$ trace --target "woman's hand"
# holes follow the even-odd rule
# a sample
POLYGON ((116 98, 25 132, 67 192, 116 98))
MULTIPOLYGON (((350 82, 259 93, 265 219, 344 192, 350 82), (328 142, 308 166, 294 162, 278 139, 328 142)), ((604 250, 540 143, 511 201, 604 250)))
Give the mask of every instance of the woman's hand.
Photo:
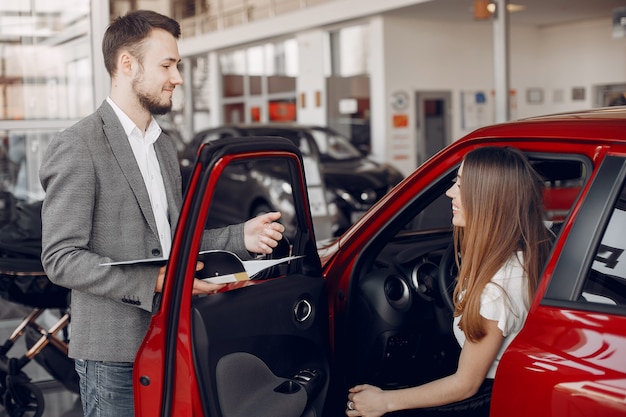
POLYGON ((368 417, 379 417, 385 414, 387 410, 385 391, 377 387, 365 384, 361 385, 358 385, 350 389, 349 391, 346 415, 351 417, 355 416, 368 417))

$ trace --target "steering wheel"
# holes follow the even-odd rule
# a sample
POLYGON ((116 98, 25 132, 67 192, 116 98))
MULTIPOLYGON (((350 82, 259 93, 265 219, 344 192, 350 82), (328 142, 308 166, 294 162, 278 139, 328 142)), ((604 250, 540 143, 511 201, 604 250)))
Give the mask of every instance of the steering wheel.
POLYGON ((438 275, 438 284, 441 295, 445 305, 452 311, 454 312, 453 293, 458 273, 458 270, 455 258, 454 244, 450 242, 440 261, 438 275))

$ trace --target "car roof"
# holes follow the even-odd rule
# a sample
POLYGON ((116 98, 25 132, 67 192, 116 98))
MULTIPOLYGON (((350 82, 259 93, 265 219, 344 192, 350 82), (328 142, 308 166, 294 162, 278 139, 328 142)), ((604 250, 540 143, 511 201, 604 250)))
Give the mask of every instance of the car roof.
POLYGON ((209 128, 204 131, 209 131, 229 129, 245 131, 248 130, 260 130, 264 131, 268 130, 287 131, 297 131, 320 130, 327 130, 329 129, 323 126, 309 125, 290 123, 267 123, 251 124, 239 123, 237 124, 229 124, 217 127, 218 128, 209 128))
POLYGON ((300 129, 304 129, 313 128, 317 126, 312 125, 293 123, 274 123, 270 122, 268 123, 243 123, 228 125, 226 126, 230 126, 246 128, 270 127, 275 128, 300 129))
MULTIPOLYGON (((479 128, 464 136, 460 141, 465 142, 479 139, 508 138, 531 139, 549 139, 573 141, 582 141, 621 143, 626 144, 626 106, 615 106, 579 111, 536 116, 492 125, 479 128)), ((211 131, 228 129, 239 130, 243 135, 245 131, 255 130, 266 132, 271 130, 296 132, 314 129, 327 129, 323 126, 310 125, 294 123, 274 123, 252 124, 241 123, 225 125, 215 128, 209 128, 198 134, 206 133, 211 131)))
POLYGON ((626 143, 626 106, 622 107, 608 107, 576 112, 563 113, 532 117, 498 124, 480 128, 467 135, 463 140, 470 140, 478 138, 488 138, 506 137, 556 139, 578 140, 582 141, 613 142, 626 143))

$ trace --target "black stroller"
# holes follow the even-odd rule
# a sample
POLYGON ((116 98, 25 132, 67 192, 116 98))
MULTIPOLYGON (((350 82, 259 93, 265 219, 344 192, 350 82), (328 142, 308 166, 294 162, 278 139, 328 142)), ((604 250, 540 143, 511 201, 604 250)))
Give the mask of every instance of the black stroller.
POLYGON ((10 417, 38 417, 42 415, 45 406, 43 392, 26 374, 23 369, 33 358, 56 380, 73 393, 79 393, 78 377, 74 369, 74 363, 67 355, 69 335, 68 326, 70 320, 69 309, 69 291, 50 282, 44 272, 40 261, 41 247, 41 202, 36 203, 4 205, 13 213, 0 229, 0 297, 12 302, 33 308, 0 348, 0 405, 4 406, 10 417), (60 317, 48 330, 35 322, 46 309, 57 309, 60 317), (24 336, 27 351, 20 357, 10 357, 6 355, 21 336, 24 336))

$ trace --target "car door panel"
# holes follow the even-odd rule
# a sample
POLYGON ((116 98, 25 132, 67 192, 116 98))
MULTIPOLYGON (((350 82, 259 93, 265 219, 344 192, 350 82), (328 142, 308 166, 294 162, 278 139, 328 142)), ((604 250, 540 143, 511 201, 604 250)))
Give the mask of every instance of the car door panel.
POLYGON ((192 310, 193 349, 196 369, 201 394, 212 393, 202 398, 209 415, 231 417, 248 415, 298 417, 323 394, 327 381, 328 372, 326 360, 327 348, 320 344, 320 340, 325 340, 327 335, 324 287, 323 279, 303 276, 291 276, 266 281, 258 284, 219 294, 194 300, 192 310), (315 376, 306 381, 296 376, 307 370, 315 376))

